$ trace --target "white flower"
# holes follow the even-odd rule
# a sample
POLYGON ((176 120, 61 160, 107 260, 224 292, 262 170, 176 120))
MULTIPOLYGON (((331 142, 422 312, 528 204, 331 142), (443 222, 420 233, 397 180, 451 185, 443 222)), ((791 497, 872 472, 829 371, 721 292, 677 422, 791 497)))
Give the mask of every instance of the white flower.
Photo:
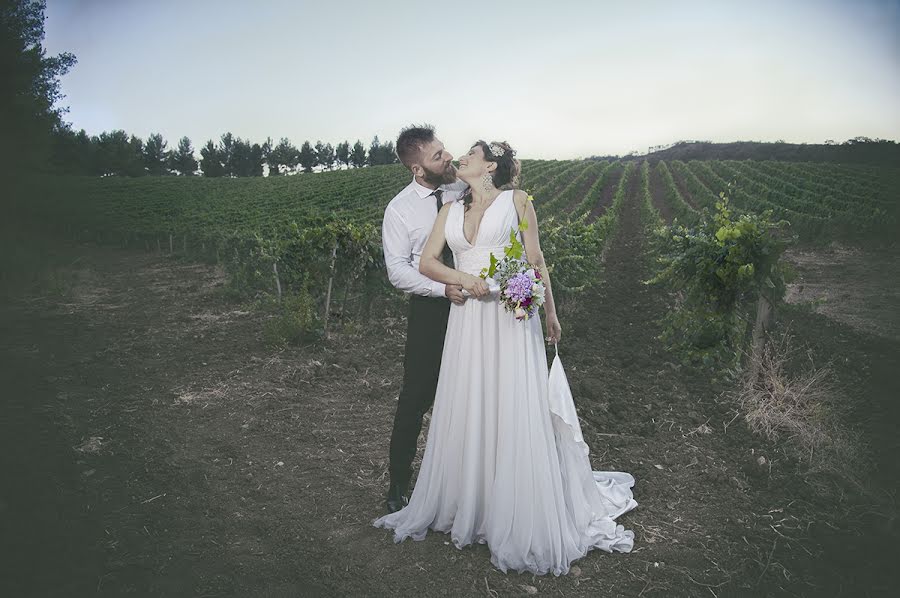
POLYGON ((535 274, 535 270, 532 268, 530 268, 525 271, 525 274, 534 280, 536 278, 535 274))

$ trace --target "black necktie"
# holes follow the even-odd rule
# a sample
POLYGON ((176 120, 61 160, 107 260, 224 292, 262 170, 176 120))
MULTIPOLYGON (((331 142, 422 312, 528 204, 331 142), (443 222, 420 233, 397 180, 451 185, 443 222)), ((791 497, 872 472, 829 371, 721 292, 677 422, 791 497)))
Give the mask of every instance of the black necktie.
MULTIPOLYGON (((448 244, 445 244, 442 253, 442 260, 445 265, 451 268, 455 268, 452 252, 448 244)), ((436 199, 436 205, 438 213, 439 213, 443 205, 442 199, 443 189, 437 189, 432 192, 436 199)))

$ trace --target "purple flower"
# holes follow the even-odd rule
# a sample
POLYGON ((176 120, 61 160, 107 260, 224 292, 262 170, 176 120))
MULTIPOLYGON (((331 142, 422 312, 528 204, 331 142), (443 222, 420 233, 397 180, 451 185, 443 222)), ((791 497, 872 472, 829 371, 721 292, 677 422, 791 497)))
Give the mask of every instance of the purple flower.
POLYGON ((523 301, 531 296, 531 292, 532 280, 525 273, 520 273, 515 275, 508 280, 506 294, 514 301, 523 301))

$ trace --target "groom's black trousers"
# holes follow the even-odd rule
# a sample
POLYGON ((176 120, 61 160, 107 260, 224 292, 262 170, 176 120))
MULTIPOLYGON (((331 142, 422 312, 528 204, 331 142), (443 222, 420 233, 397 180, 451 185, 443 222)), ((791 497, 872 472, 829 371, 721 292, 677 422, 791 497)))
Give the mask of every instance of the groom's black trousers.
POLYGON ((446 298, 411 295, 409 300, 407 338, 405 347, 403 384, 399 397, 390 444, 390 463, 389 468, 391 483, 408 484, 412 475, 411 464, 415 457, 418 437, 421 431, 423 416, 433 404, 435 396, 450 305, 450 301, 446 298))

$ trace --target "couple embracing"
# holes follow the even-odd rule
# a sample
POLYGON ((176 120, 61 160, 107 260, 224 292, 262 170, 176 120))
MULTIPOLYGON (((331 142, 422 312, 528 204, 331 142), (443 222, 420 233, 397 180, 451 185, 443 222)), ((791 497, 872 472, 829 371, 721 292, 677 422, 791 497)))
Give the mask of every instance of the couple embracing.
POLYGON ((510 231, 519 231, 525 259, 539 272, 545 288, 544 306, 548 342, 558 343, 561 335, 549 274, 541 251, 535 210, 524 191, 516 189, 521 165, 507 143, 478 141, 458 160, 459 168, 429 125, 403 129, 395 145, 399 159, 413 173, 413 181, 387 204, 381 234, 388 276, 394 286, 410 294, 403 380, 390 443, 388 514, 373 521, 373 525, 394 530, 394 541, 424 540, 428 529, 448 533, 457 549, 476 542, 488 544, 492 562, 499 570, 561 575, 590 550, 630 552, 634 535, 614 520, 637 505, 632 496, 633 477, 627 473, 593 471, 566 379, 557 355, 549 370, 540 317, 518 318, 503 308, 496 291, 479 274, 512 243, 510 231), (412 494, 406 499, 424 414, 434 405, 424 454, 412 494))

